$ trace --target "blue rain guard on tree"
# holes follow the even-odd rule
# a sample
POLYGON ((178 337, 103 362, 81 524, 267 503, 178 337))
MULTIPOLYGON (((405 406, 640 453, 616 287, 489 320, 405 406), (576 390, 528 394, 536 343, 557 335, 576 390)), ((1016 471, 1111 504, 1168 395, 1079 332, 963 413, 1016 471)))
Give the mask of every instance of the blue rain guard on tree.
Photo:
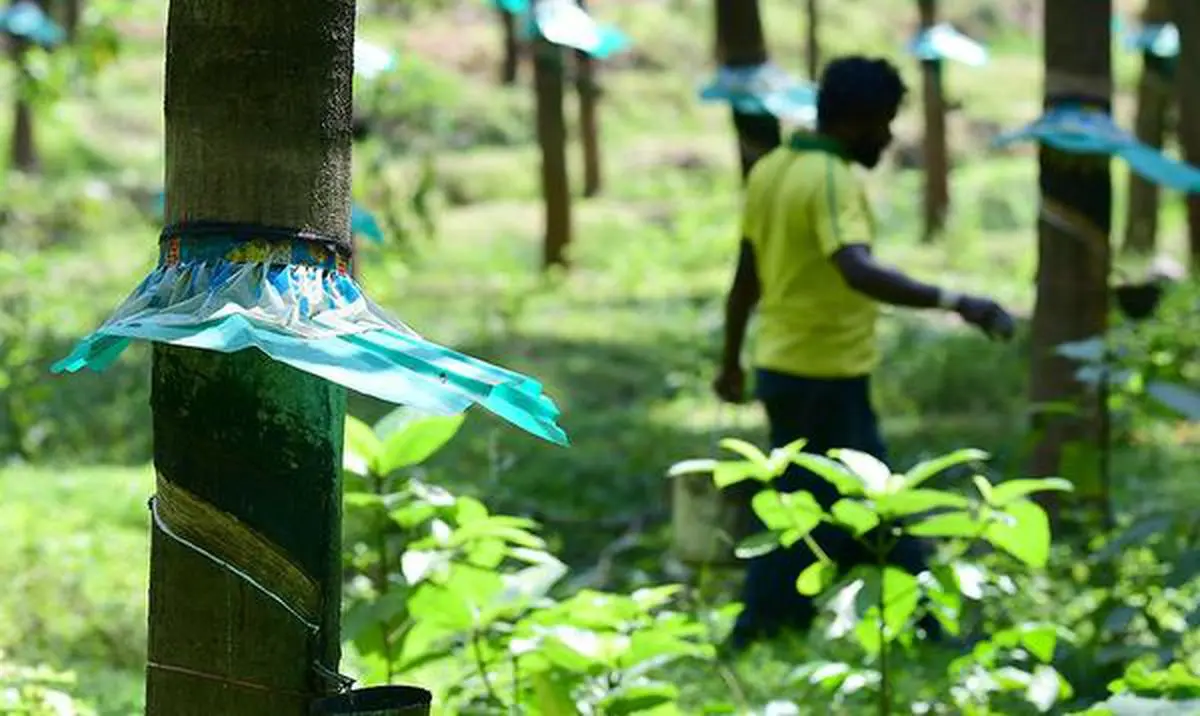
POLYGON ((1039 119, 1019 130, 1003 134, 994 140, 994 146, 1001 147, 1019 141, 1038 141, 1064 152, 1082 154, 1102 154, 1121 157, 1129 164, 1130 169, 1147 180, 1159 185, 1182 192, 1200 192, 1200 169, 1168 157, 1161 152, 1140 142, 1115 124, 1107 113, 1074 105, 1063 105, 1049 110, 1039 119))
POLYGON ((64 41, 66 34, 64 30, 48 16, 38 4, 27 0, 21 0, 0 11, 0 30, 12 36, 21 38, 47 48, 55 46, 64 41))
POLYGON ((529 11, 530 4, 530 0, 492 0, 492 4, 497 8, 512 15, 523 15, 529 11))
POLYGON ((134 339, 228 353, 255 347, 276 360, 360 393, 434 414, 460 413, 476 403, 529 433, 562 445, 568 440, 556 421, 560 411, 537 380, 470 357, 426 340, 379 308, 360 290, 342 256, 315 243, 259 239, 247 240, 217 235, 199 238, 166 235, 160 243, 159 265, 96 331, 79 342, 70 355, 51 366, 54 373, 106 369, 134 339))
POLYGON ((396 55, 383 48, 368 42, 360 40, 355 40, 353 51, 355 73, 368 80, 373 79, 396 68, 398 63, 396 55))
POLYGON ((783 120, 803 124, 811 124, 816 120, 817 87, 795 79, 773 64, 767 63, 762 65, 747 67, 723 67, 719 69, 715 78, 699 92, 700 100, 709 102, 720 101, 729 103, 737 112, 756 115, 771 115, 783 120))
MULTIPOLYGON (((375 216, 370 211, 356 203, 352 203, 351 224, 352 233, 376 244, 383 244, 385 239, 381 226, 375 216)), ((161 221, 165 215, 165 192, 160 192, 155 195, 152 211, 161 221)))
POLYGON ((1139 30, 1131 30, 1123 32, 1124 45, 1127 50, 1139 52, 1147 52, 1161 58, 1172 59, 1178 56, 1180 49, 1180 39, 1177 27, 1172 23, 1147 25, 1139 30))
POLYGON ((627 36, 615 27, 599 24, 573 0, 544 0, 533 5, 533 10, 528 16, 526 35, 541 37, 552 44, 581 51, 597 59, 606 59, 628 48, 631 44, 627 36))
POLYGON ((973 66, 982 66, 988 62, 988 52, 982 44, 963 34, 947 23, 940 23, 934 26, 919 32, 908 44, 909 52, 922 61, 952 60, 973 66))

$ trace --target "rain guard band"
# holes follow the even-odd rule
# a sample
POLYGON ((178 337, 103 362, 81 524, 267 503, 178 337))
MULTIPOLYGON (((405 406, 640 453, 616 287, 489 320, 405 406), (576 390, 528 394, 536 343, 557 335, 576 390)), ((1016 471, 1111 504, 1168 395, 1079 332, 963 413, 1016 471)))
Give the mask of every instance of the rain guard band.
POLYGON ((80 341, 70 355, 51 366, 54 373, 104 369, 116 360, 133 339, 228 353, 255 347, 276 360, 366 395, 436 414, 459 413, 476 403, 533 435, 564 445, 568 438, 556 423, 560 411, 535 379, 486 363, 426 340, 371 301, 349 274, 349 256, 341 242, 315 233, 272 227, 216 222, 191 222, 166 228, 160 238, 160 263, 95 332, 80 341))

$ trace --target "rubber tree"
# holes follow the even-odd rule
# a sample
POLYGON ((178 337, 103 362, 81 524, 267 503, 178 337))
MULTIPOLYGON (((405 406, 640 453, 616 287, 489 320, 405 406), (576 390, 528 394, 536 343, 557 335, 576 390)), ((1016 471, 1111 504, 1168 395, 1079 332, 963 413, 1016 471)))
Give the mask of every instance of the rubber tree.
MULTIPOLYGON (((1031 329, 1032 355, 1031 395, 1035 441, 1030 464, 1031 476, 1062 475, 1074 480, 1081 505, 1107 510, 1107 392, 1091 390, 1074 378, 1078 365, 1056 353, 1058 345, 1103 335, 1107 329, 1112 197, 1110 158, 1106 156, 1067 154, 1043 145, 1039 151, 1040 214, 1036 300, 1031 329)), ((1112 102, 1111 0, 1059 0, 1044 4, 1045 106, 1066 102, 1079 103, 1108 113, 1112 102)), ((1045 504, 1054 519, 1062 516, 1061 506, 1050 500, 1045 504)))
POLYGON ((541 154, 541 179, 544 203, 543 269, 569 265, 567 253, 572 233, 571 198, 566 153, 566 126, 564 112, 564 69, 565 51, 559 46, 548 41, 538 33, 532 42, 537 133, 541 154))
MULTIPOLYGON (((1161 149, 1165 139, 1168 115, 1174 96, 1175 59, 1159 57, 1147 48, 1143 53, 1143 68, 1137 90, 1137 103, 1135 130, 1138 140, 1146 145, 1161 149)), ((1150 254, 1156 251, 1158 227, 1160 193, 1157 185, 1131 171, 1129 189, 1129 206, 1122 251, 1131 254, 1150 254)), ((1171 20, 1171 0, 1147 0, 1142 19, 1145 26, 1167 23, 1171 20)))
MULTIPOLYGON (((1178 70, 1178 75, 1182 81, 1177 84, 1179 105, 1178 132, 1185 160, 1192 165, 1200 165, 1200 88, 1197 84, 1197 73, 1200 69, 1200 4, 1186 0, 1175 0, 1174 6, 1175 20, 1179 30, 1181 43, 1178 70)), ((1187 208, 1191 264, 1193 271, 1200 269, 1200 194, 1192 193, 1187 196, 1187 208)))
MULTIPOLYGON (((923 240, 930 243, 940 235, 944 227, 950 199, 949 190, 949 163, 946 130, 946 111, 943 87, 943 62, 938 59, 922 60, 924 132, 924 209, 923 240)), ((921 30, 928 30, 937 23, 937 0, 918 0, 919 19, 921 30)))
MULTIPOLYGON (((579 100, 579 127, 582 150, 584 174, 583 197, 595 197, 602 189, 602 163, 600 151, 598 119, 598 107, 600 90, 596 77, 596 61, 586 52, 576 50, 576 88, 579 100)), ((587 6, 586 0, 578 0, 580 7, 586 10, 587 6)))
POLYGON ((820 9, 819 0, 806 0, 806 67, 809 79, 814 82, 818 81, 820 73, 820 45, 819 40, 820 18, 820 9))
MULTIPOLYGON (((158 529, 152 537, 146 714, 168 716, 307 715, 309 700, 329 690, 320 673, 338 668, 341 574, 340 535, 340 476, 345 404, 344 389, 270 360, 257 350, 228 354, 154 345, 151 402, 159 494, 190 495, 191 504, 230 532, 210 552, 224 548, 243 558, 242 571, 269 558, 268 574, 283 573, 290 564, 315 591, 316 633, 241 578, 158 529)), ((304 228, 349 242, 352 45, 355 19, 355 0, 292 0, 288 3, 235 0, 170 0, 167 26, 165 95, 167 224, 186 217, 304 228)))
MULTIPOLYGON (((716 60, 719 65, 730 67, 753 67, 767 62, 769 58, 764 35, 758 0, 715 0, 715 24, 716 60)), ((757 159, 781 144, 781 128, 777 118, 768 114, 749 114, 732 109, 733 123, 737 135, 742 176, 746 178, 757 159)))

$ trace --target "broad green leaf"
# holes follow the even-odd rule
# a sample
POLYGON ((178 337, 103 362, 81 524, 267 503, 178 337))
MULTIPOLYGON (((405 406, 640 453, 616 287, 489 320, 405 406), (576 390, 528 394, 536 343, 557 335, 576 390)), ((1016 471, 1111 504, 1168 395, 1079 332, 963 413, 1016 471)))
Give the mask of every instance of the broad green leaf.
POLYGON ((835 458, 848 466, 859 479, 869 494, 881 494, 887 490, 892 473, 889 467, 879 459, 864 452, 847 449, 838 449, 830 452, 830 456, 835 458))
POLYGON ((962 464, 983 462, 990 459, 990 455, 983 451, 969 448, 960 450, 921 462, 908 471, 904 476, 903 487, 907 489, 915 488, 929 479, 951 468, 962 464))
POLYGON ((923 537, 956 538, 971 538, 982 535, 985 528, 971 513, 960 511, 933 515, 913 524, 905 526, 904 530, 907 534, 923 537))
POLYGON ((727 450, 737 453, 750 462, 764 468, 768 466, 769 460, 767 456, 756 446, 744 440, 736 438, 725 438, 719 441, 719 446, 727 450))
POLYGON ((851 499, 842 499, 834 504, 831 511, 834 518, 843 526, 847 528, 856 536, 861 536, 868 532, 879 524, 879 516, 872 510, 859 501, 851 499))
POLYGON ((993 487, 985 476, 977 474, 972 476, 972 480, 983 501, 988 505, 992 505, 994 497, 993 487))
POLYGON ((348 492, 343 496, 344 503, 347 507, 359 509, 386 509, 386 503, 383 497, 374 493, 356 491, 354 492, 348 492))
POLYGON ((465 420, 465 415, 460 414, 449 416, 432 416, 414 419, 388 436, 383 445, 376 467, 378 472, 385 475, 401 469, 422 463, 445 445, 457 432, 465 420))
POLYGON ((778 531, 771 530, 751 535, 741 540, 735 548, 735 555, 740 559, 752 559, 770 553, 780 546, 780 535, 778 531))
POLYGON ((474 497, 466 496, 462 496, 457 499, 455 519, 461 527, 479 521, 486 520, 489 515, 487 507, 480 501, 474 497))
POLYGON ((408 585, 415 586, 424 580, 427 576, 449 564, 451 555, 447 552, 434 550, 419 550, 409 549, 401 555, 401 573, 408 585))
POLYGON ((665 704, 675 702, 679 696, 679 688, 667 682, 643 682, 620 687, 606 696, 599 702, 600 712, 608 716, 627 716, 631 714, 643 714, 665 704))
POLYGON ((1056 626, 1052 624, 1032 624, 1021 627, 1020 637, 1022 646, 1040 661, 1048 664, 1053 658, 1057 642, 1058 634, 1056 626))
POLYGON ((1062 679, 1056 670, 1048 665, 1042 664, 1037 667, 1031 676, 1026 691, 1026 700, 1032 704, 1042 713, 1048 712, 1059 699, 1062 692, 1062 679))
POLYGON ((355 474, 366 476, 372 471, 375 462, 382 449, 381 443, 368 425, 355 417, 346 415, 343 454, 343 465, 344 469, 355 474))
POLYGON ((819 560, 811 564, 801 572, 796 581, 796 588, 799 593, 805 596, 815 596, 826 590, 833 582, 837 574, 837 567, 836 563, 819 560))
POLYGON ((1007 552, 1027 565, 1034 568, 1042 568, 1047 564, 1050 548, 1050 529, 1047 515, 1041 507, 1029 500, 1021 499, 1011 503, 1003 510, 1009 519, 994 520, 989 523, 983 537, 994 546, 1007 552))
POLYGON ((894 640, 904 629, 917 608, 921 595, 921 590, 918 578, 899 568, 889 566, 884 569, 882 582, 884 609, 884 620, 889 641, 894 640))
POLYGON ((863 494, 863 485, 860 479, 843 464, 838 461, 824 456, 807 453, 798 453, 794 459, 796 464, 814 473, 836 487, 843 496, 858 496, 863 494))
POLYGON ((783 546, 789 547, 811 532, 827 516, 809 492, 780 493, 780 503, 783 507, 786 523, 780 541, 783 546))
POLYGON ((691 459, 681 461, 671 465, 666 474, 667 478, 675 478, 683 475, 712 473, 716 468, 718 461, 714 459, 691 459))
POLYGON ((876 500, 876 509, 886 519, 895 519, 936 509, 951 508, 966 510, 972 505, 966 497, 953 493, 937 490, 917 488, 880 496, 876 500))
POLYGON ((721 461, 715 465, 713 472, 713 481, 715 486, 722 489, 749 479, 754 479, 765 482, 774 477, 770 471, 753 463, 745 461, 721 461))
POLYGON ((845 663, 825 661, 814 661, 796 668, 788 677, 789 681, 798 681, 803 680, 809 683, 821 686, 830 691, 835 691, 852 671, 851 665, 845 663))
POLYGON ((992 486, 992 505, 1002 507, 1016 500, 1037 492, 1054 491, 1068 492, 1073 490, 1073 485, 1067 480, 1060 478, 1031 478, 1009 480, 992 486))
POLYGON ((791 523, 788 512, 781 498, 781 494, 772 490, 763 490, 755 495, 751 500, 751 505, 755 513, 767 528, 774 530, 781 530, 787 528, 791 523))
POLYGON ((579 716, 580 712, 571 693, 571 684, 559 673, 551 671, 536 672, 532 677, 533 683, 534 697, 538 714, 542 716, 579 716))

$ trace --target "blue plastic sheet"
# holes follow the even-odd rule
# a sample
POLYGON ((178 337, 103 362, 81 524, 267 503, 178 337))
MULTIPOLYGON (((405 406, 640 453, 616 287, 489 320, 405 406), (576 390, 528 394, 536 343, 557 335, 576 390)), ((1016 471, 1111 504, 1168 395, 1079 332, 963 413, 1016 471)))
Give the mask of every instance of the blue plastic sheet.
POLYGON ((537 381, 427 341, 372 303, 349 274, 344 259, 316 245, 265 240, 246 242, 218 238, 170 239, 161 243, 159 265, 96 331, 80 341, 69 355, 52 366, 53 373, 74 372, 87 368, 100 371, 111 365, 134 339, 228 353, 254 348, 283 363, 370 396, 437 414, 459 413, 476 403, 533 435, 564 445, 568 439, 556 422, 559 410, 537 381))
POLYGON ((398 64, 396 55, 389 51, 372 43, 356 39, 353 50, 355 73, 366 79, 370 80, 395 69, 398 64))
POLYGON ((7 34, 24 39, 45 47, 52 47, 65 41, 66 33, 37 3, 26 0, 21 0, 0 11, 0 28, 7 34))
POLYGON ((581 51, 597 59, 606 59, 627 49, 631 43, 626 35, 614 27, 597 23, 590 15, 573 0, 545 0, 534 4, 533 11, 528 15, 527 32, 532 36, 539 36, 553 44, 581 51))
POLYGON ((492 0, 494 6, 503 11, 513 15, 522 15, 528 12, 530 8, 530 0, 492 0))
MULTIPOLYGON (((351 221, 351 231, 356 235, 376 244, 384 243, 385 237, 381 226, 373 213, 355 202, 352 206, 351 221)), ((165 216, 165 192, 160 192, 155 195, 152 211, 161 221, 165 216)))
POLYGON ((1068 153, 1113 155, 1124 159, 1133 171, 1149 181, 1168 188, 1183 192, 1200 192, 1200 169, 1165 156, 1160 151, 1138 142, 1136 138, 1118 127, 1107 113, 1075 106, 1064 106, 1050 109, 1039 119, 1019 130, 1003 134, 993 142, 998 147, 1021 141, 1038 141, 1068 153))
POLYGON ((988 52, 982 44, 960 32, 947 23, 940 23, 932 27, 922 30, 909 42, 908 49, 914 56, 923 61, 948 60, 958 61, 971 66, 982 66, 988 62, 988 52))
POLYGON ((1136 30, 1128 30, 1123 32, 1124 45, 1127 50, 1139 52, 1147 52, 1161 58, 1172 59, 1178 56, 1180 49, 1180 39, 1178 30, 1175 24, 1171 23, 1148 25, 1136 30))
POLYGON ((773 64, 766 64, 748 67, 723 67, 719 69, 715 78, 700 90, 699 96, 702 101, 720 101, 729 103, 735 110, 747 114, 768 114, 784 120, 807 125, 815 121, 817 92, 816 87, 795 79, 773 64))

